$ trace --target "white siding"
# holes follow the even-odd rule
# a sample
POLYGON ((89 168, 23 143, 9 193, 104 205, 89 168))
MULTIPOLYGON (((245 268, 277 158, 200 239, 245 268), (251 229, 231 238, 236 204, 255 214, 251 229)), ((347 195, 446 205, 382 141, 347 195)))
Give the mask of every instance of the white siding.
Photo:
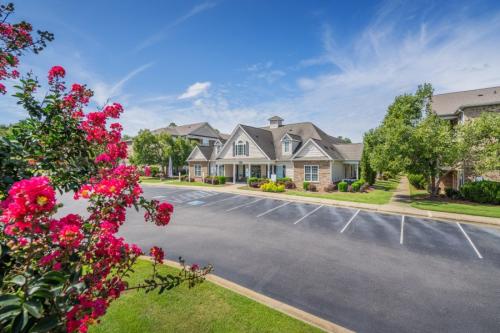
POLYGON ((238 130, 230 141, 227 142, 223 151, 219 158, 224 159, 236 159, 240 160, 249 159, 262 158, 266 158, 264 154, 261 151, 244 132, 240 128, 238 130), (248 142, 249 144, 249 156, 244 155, 242 156, 233 156, 233 142, 237 142, 239 141, 248 142))
POLYGON ((344 178, 345 178, 344 169, 344 164, 338 161, 334 161, 332 164, 332 181, 336 182, 344 178))
POLYGON ((190 161, 205 161, 206 159, 205 157, 198 148, 195 148, 195 150, 193 154, 190 158, 190 161))
POLYGON ((319 149, 314 143, 310 142, 306 144, 306 145, 302 150, 299 155, 296 156, 296 159, 306 160, 310 160, 327 159, 328 157, 324 154, 319 149))

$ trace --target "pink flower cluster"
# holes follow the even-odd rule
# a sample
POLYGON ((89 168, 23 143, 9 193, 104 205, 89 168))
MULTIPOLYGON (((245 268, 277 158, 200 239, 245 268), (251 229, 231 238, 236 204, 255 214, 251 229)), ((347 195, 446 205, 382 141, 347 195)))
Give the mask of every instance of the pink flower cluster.
MULTIPOLYGON (((19 72, 15 69, 19 63, 19 58, 13 53, 18 50, 23 49, 31 45, 33 41, 31 34, 32 30, 32 26, 28 23, 24 22, 17 24, 10 24, 6 22, 0 22, 0 38, 3 42, 5 46, 0 55, 0 80, 4 80, 8 78, 12 78, 14 79, 19 77, 19 72)), ((5 94, 6 92, 6 86, 0 83, 0 93, 5 94)))
MULTIPOLYGON (((105 151, 95 159, 100 171, 76 192, 74 198, 88 200, 90 213, 87 219, 73 213, 58 219, 53 217, 57 208, 55 192, 47 177, 36 177, 15 183, 9 191, 7 199, 0 203, 0 222, 5 224, 4 233, 10 237, 12 248, 22 248, 37 247, 35 252, 38 256, 31 259, 37 261, 41 270, 73 272, 87 266, 81 279, 86 287, 83 293, 74 295, 73 305, 65 316, 67 332, 86 332, 89 325, 96 322, 105 312, 111 301, 118 298, 128 285, 122 278, 142 252, 138 246, 126 243, 124 239, 116 236, 120 226, 126 221, 126 208, 138 205, 146 209, 145 219, 161 226, 169 224, 174 209, 170 203, 148 202, 142 197, 142 189, 139 184, 139 172, 135 167, 119 164, 119 161, 127 156, 126 147, 121 141, 122 126, 116 122, 106 126, 108 118, 118 118, 123 111, 122 106, 117 103, 107 106, 101 111, 88 113, 85 117, 81 108, 88 103, 92 94, 85 86, 74 84, 69 92, 64 94, 60 106, 74 119, 79 121, 86 138, 98 150, 105 151), (70 259, 76 257, 80 260, 70 259)), ((65 76, 65 70, 59 66, 54 66, 49 73, 49 81, 56 83, 65 76)), ((162 248, 154 247, 150 253, 158 263, 165 257, 162 248)))
POLYGON ((150 252, 150 256, 154 259, 156 263, 161 263, 164 259, 164 252, 162 248, 155 246, 151 248, 150 252))

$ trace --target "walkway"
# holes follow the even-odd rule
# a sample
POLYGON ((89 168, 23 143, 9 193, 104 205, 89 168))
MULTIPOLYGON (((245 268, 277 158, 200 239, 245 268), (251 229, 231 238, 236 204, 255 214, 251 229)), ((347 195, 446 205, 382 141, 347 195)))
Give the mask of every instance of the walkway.
POLYGON ((410 203, 411 203, 410 191, 409 182, 406 176, 402 176, 400 180, 400 182, 391 199, 390 204, 396 205, 405 206, 410 203))

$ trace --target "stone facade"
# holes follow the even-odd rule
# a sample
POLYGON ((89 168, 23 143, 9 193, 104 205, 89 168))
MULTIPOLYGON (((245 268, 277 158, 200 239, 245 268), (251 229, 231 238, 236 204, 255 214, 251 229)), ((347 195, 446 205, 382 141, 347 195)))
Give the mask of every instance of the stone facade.
POLYGON ((474 106, 470 107, 466 107, 463 109, 464 117, 464 121, 470 120, 479 117, 482 113, 487 112, 500 112, 500 104, 492 104, 494 105, 474 106))
POLYGON ((189 162, 189 174, 191 178, 195 179, 195 181, 202 181, 202 177, 198 177, 195 176, 195 166, 196 164, 200 164, 201 165, 201 169, 202 175, 203 176, 204 175, 205 177, 209 175, 208 168, 208 162, 206 161, 191 161, 193 162, 189 162))
POLYGON ((325 186, 331 183, 331 176, 330 161, 321 161, 293 161, 294 167, 294 174, 293 178, 294 182, 298 188, 302 187, 304 180, 304 165, 319 165, 319 182, 310 182, 316 185, 318 191, 322 191, 325 186))

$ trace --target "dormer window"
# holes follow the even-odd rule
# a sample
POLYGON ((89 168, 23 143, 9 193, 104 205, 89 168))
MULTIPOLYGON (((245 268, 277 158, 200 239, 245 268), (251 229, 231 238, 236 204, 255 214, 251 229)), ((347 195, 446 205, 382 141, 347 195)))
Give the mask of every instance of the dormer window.
POLYGON ((284 144, 284 151, 285 153, 289 153, 290 151, 290 142, 289 140, 285 140, 283 144, 284 144))
POLYGON ((219 154, 221 149, 221 143, 217 141, 214 146, 215 146, 215 150, 216 154, 219 154))
POLYGON ((246 154, 245 151, 246 146, 244 142, 240 140, 240 141, 237 142, 236 147, 236 156, 244 156, 246 154))

